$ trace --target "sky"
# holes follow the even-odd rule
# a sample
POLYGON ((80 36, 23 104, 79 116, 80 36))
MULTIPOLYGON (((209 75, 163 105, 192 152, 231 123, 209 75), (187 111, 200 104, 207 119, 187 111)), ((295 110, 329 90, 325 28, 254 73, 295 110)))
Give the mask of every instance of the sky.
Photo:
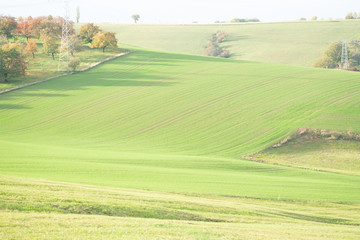
MULTIPOLYGON (((69 0, 70 18, 75 21, 76 17, 76 7, 80 6, 80 22, 90 22, 101 23, 105 22, 120 23, 132 23, 131 14, 140 14, 140 19, 139 23, 150 24, 158 23, 165 24, 175 23, 182 24, 197 22, 198 23, 213 23, 216 21, 227 21, 233 18, 257 18, 264 22, 297 20, 302 17, 309 19, 313 16, 326 20, 331 19, 343 19, 348 12, 360 12, 360 0, 269 0, 171 0, 133 0, 129 1, 115 0, 69 0)), ((15 17, 22 16, 33 16, 33 17, 46 15, 61 16, 65 14, 64 0, 0 0, 0 14, 10 15, 15 17)))

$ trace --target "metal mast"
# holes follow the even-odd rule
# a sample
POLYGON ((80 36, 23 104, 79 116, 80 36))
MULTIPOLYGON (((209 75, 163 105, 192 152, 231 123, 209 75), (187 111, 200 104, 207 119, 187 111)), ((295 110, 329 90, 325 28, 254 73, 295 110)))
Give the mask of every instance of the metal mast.
POLYGON ((341 69, 348 69, 350 65, 349 62, 348 52, 348 48, 347 41, 343 41, 342 44, 342 48, 341 65, 341 69))
POLYGON ((71 43, 70 39, 71 33, 70 19, 69 14, 69 4, 68 0, 64 0, 65 8, 65 17, 63 21, 62 28, 62 33, 60 49, 59 60, 58 67, 58 71, 65 71, 69 72, 70 71, 68 66, 71 50, 71 43))

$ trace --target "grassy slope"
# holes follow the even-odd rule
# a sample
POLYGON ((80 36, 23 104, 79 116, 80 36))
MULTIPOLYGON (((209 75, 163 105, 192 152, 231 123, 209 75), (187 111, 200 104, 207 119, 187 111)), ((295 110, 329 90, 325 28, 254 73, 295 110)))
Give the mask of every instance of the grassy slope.
POLYGON ((349 174, 360 175, 360 142, 345 140, 334 140, 324 139, 310 140, 303 137, 299 137, 278 148, 271 148, 254 155, 250 158, 257 160, 290 166, 321 170, 342 173, 349 174))
POLYGON ((324 239, 351 239, 359 233, 358 226, 360 222, 359 213, 360 204, 330 203, 311 201, 290 201, 216 196, 198 194, 194 195, 144 191, 73 184, 58 183, 48 181, 0 176, 1 191, 0 198, 0 239, 73 239, 76 235, 76 239, 216 239, 290 239, 324 239))
MULTIPOLYGON (((28 176, 63 181, 120 187, 166 191, 191 192, 269 198, 304 199, 359 202, 359 177, 315 172, 257 163, 241 160, 241 156, 261 150, 314 120, 324 128, 328 128, 327 121, 320 122, 324 112, 328 114, 328 109, 350 109, 353 116, 360 115, 360 109, 354 105, 360 97, 352 92, 360 86, 357 73, 332 71, 193 56, 139 50, 133 54, 105 64, 88 72, 65 77, 0 96, 1 100, 0 125, 1 138, 0 173, 9 175, 28 176)), ((348 128, 347 122, 338 121, 335 128, 348 128)), ((354 121, 352 128, 359 131, 360 125, 354 121)))
POLYGON ((120 42, 148 48, 177 52, 196 54, 203 54, 203 49, 211 35, 220 29, 229 34, 229 40, 221 46, 227 47, 233 55, 232 57, 238 59, 306 66, 311 66, 321 55, 331 42, 347 39, 352 40, 360 37, 360 21, 355 20, 353 21, 336 21, 330 22, 326 21, 306 22, 264 23, 257 24, 217 25, 218 24, 206 25, 143 25, 139 24, 133 25, 123 25, 107 24, 101 25, 101 28, 111 31, 115 31, 120 42))

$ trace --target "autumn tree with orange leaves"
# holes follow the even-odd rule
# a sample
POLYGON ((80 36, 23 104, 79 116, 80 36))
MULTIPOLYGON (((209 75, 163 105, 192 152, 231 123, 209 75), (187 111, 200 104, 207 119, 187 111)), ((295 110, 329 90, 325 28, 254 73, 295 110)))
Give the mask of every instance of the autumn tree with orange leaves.
POLYGON ((98 33, 102 31, 98 26, 92 23, 89 23, 82 25, 80 29, 78 34, 81 39, 86 43, 92 43, 94 36, 98 33))
POLYGON ((91 44, 90 43, 90 48, 102 48, 104 53, 106 47, 113 48, 117 48, 117 40, 114 32, 100 32, 95 35, 91 44))
POLYGON ((23 54, 22 44, 20 43, 9 43, 0 47, 0 76, 2 76, 4 81, 8 83, 8 78, 9 76, 13 76, 24 75, 27 67, 27 63, 23 54))
POLYGON ((24 54, 32 54, 34 60, 35 56, 35 53, 38 52, 38 47, 36 43, 36 41, 34 38, 33 40, 29 39, 27 42, 27 45, 25 49, 24 54))
POLYGON ((9 42, 9 39, 13 37, 16 29, 17 29, 17 22, 14 17, 8 16, 0 15, 0 34, 6 36, 6 37, 9 42))
POLYGON ((33 33, 35 25, 34 26, 35 21, 30 17, 26 17, 28 18, 23 18, 18 22, 18 26, 17 27, 16 32, 18 36, 23 37, 27 39, 27 42, 33 35, 33 33))

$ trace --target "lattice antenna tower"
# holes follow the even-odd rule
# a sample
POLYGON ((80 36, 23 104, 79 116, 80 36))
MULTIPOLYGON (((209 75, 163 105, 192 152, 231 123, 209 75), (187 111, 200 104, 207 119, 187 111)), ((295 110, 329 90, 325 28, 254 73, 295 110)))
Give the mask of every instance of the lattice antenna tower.
POLYGON ((348 49, 348 45, 347 41, 342 41, 342 47, 341 64, 341 69, 348 69, 350 66, 349 62, 348 49))
POLYGON ((71 52, 73 52, 72 46, 70 38, 71 34, 71 29, 69 13, 69 2, 70 1, 66 0, 64 1, 65 9, 65 15, 62 26, 62 33, 60 49, 59 60, 58 67, 58 71, 65 71, 69 72, 70 70, 68 66, 71 52))

